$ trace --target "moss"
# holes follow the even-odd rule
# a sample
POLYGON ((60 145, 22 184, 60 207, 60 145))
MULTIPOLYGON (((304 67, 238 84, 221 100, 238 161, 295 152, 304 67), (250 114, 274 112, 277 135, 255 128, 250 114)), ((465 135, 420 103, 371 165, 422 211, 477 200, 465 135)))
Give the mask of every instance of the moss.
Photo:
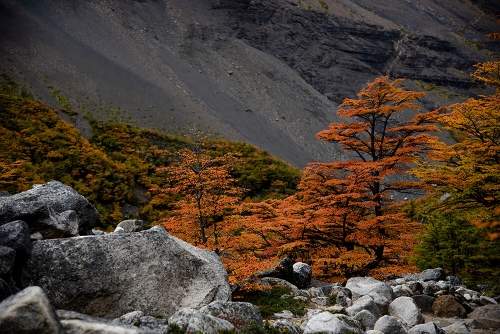
POLYGON ((296 315, 304 315, 307 304, 302 301, 294 299, 290 294, 293 290, 288 287, 275 286, 270 289, 259 291, 254 291, 242 296, 237 296, 243 301, 251 303, 258 307, 264 317, 271 316, 286 309, 296 315))

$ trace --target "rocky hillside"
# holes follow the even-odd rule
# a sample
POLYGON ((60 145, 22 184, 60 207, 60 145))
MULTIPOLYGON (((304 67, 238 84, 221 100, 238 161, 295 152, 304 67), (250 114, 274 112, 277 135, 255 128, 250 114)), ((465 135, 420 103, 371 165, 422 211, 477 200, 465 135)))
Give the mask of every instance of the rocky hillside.
POLYGON ((300 168, 310 161, 339 159, 343 156, 336 148, 319 142, 313 135, 337 119, 335 110, 344 97, 353 97, 365 83, 381 75, 408 78, 410 87, 431 92, 423 104, 429 109, 478 92, 468 75, 474 63, 491 59, 500 49, 499 43, 485 38, 484 34, 499 30, 493 13, 499 8, 480 1, 476 4, 458 0, 377 1, 361 0, 202 0, 82 1, 28 0, 20 1, 0 0, 0 65, 5 80, 13 79, 24 84, 46 104, 57 106, 56 99, 63 103, 69 121, 73 121, 87 135, 90 130, 82 116, 87 112, 98 118, 118 118, 135 122, 144 127, 175 131, 179 125, 198 124, 208 127, 230 139, 246 141, 265 149, 300 168))

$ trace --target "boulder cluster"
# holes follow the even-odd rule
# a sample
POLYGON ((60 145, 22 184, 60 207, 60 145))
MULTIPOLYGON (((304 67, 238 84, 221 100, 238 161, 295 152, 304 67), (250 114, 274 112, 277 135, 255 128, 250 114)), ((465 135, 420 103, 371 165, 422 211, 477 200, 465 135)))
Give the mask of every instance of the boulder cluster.
MULTIPOLYGON (((181 331, 187 333, 264 332, 265 326, 259 308, 249 303, 231 301, 231 290, 225 269, 216 253, 200 249, 170 235, 159 225, 145 231, 141 220, 122 221, 114 232, 108 233, 91 229, 100 222, 95 208, 71 188, 54 181, 16 195, 0 197, 0 333, 64 333, 71 334, 138 333, 163 334, 181 331)), ((282 298, 295 298, 310 304, 306 317, 299 317, 286 310, 275 314, 270 324, 282 333, 383 334, 433 334, 500 333, 500 297, 488 297, 489 287, 483 285, 472 291, 458 277, 446 276, 443 268, 432 269, 386 281, 380 281, 370 277, 352 277, 345 285, 324 283, 312 280, 312 271, 309 265, 284 258, 274 268, 251 277, 266 285, 288 286, 292 292, 282 298)))

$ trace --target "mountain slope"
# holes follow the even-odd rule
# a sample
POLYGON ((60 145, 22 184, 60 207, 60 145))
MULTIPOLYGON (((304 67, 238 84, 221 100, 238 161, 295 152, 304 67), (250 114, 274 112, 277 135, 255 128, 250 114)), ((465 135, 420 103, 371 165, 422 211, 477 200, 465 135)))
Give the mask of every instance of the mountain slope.
MULTIPOLYGON (((307 10, 306 1, 282 0, 162 0, 116 1, 0 0, 0 67, 11 77, 25 84, 47 104, 57 106, 50 92, 66 96, 78 115, 69 119, 89 137, 83 109, 100 119, 120 117, 134 121, 141 126, 175 132, 178 126, 194 124, 209 128, 227 138, 252 143, 299 167, 310 161, 324 161, 345 158, 333 145, 324 145, 313 135, 338 119, 335 110, 344 97, 353 96, 367 82, 378 76, 386 74, 411 78, 410 87, 437 85, 458 94, 473 94, 475 88, 466 74, 475 62, 491 59, 486 50, 498 51, 498 43, 490 43, 482 36, 497 27, 493 15, 483 12, 471 3, 454 0, 385 1, 376 3, 366 0, 326 0, 328 13, 315 1, 311 1, 311 9, 307 10)), ((443 103, 442 96, 433 93, 425 103, 428 109, 443 103)))

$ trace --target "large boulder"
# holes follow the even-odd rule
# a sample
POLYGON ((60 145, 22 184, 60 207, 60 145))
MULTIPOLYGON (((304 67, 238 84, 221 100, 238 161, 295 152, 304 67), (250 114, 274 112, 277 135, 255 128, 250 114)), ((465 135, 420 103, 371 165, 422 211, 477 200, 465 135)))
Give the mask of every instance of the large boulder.
POLYGON ((444 331, 440 328, 433 322, 427 322, 429 323, 421 324, 417 325, 411 328, 408 332, 408 334, 444 334, 444 331))
POLYGON ((293 265, 293 281, 292 283, 298 287, 300 289, 305 289, 309 287, 311 282, 312 276, 312 268, 307 264, 302 262, 298 262, 294 264, 293 265))
POLYGON ((27 224, 23 221, 13 221, 0 226, 0 246, 8 247, 13 249, 16 253, 17 257, 27 258, 31 253, 31 241, 29 228, 27 224))
POLYGON ((374 301, 369 295, 365 295, 354 302, 353 305, 347 308, 346 311, 349 316, 353 316, 359 312, 363 310, 367 310, 368 311, 376 318, 380 318, 381 314, 378 307, 374 301))
POLYGON ((348 280, 345 286, 347 288, 353 293, 353 299, 355 294, 362 296, 367 295, 374 292, 386 298, 390 301, 394 300, 395 296, 393 291, 391 287, 385 283, 370 277, 353 277, 348 280))
POLYGON ((420 309, 422 313, 433 313, 432 306, 436 300, 436 298, 431 296, 425 295, 416 295, 411 297, 414 301, 419 309, 420 309))
POLYGON ((9 297, 0 303, 0 333, 39 334, 64 334, 64 331, 55 312, 43 290, 39 287, 34 286, 25 289, 12 296, 9 297))
POLYGON ((492 304, 488 305, 477 308, 467 316, 470 318, 475 319, 482 324, 488 327, 494 329, 500 329, 500 304, 492 304))
POLYGON ((374 326, 374 330, 389 334, 407 334, 407 330, 404 324, 396 318, 391 316, 386 315, 378 319, 374 326))
MULTIPOLYGON (((64 224, 64 218, 67 224, 72 224, 74 218, 69 211, 74 211, 79 225, 78 230, 80 235, 90 235, 92 227, 96 226, 100 222, 99 215, 95 207, 86 199, 70 187, 64 185, 57 181, 52 181, 42 185, 37 185, 33 188, 27 191, 7 197, 0 197, 0 225, 16 220, 21 220, 25 221, 33 232, 38 224, 45 226, 47 222, 52 220, 53 224, 64 224), (65 211, 65 215, 60 215, 65 211)), ((67 226, 70 230, 74 226, 67 226)))
POLYGON ((359 333, 363 331, 345 322, 338 318, 340 317, 329 312, 322 312, 318 314, 313 316, 307 323, 304 329, 304 334, 322 333, 327 334, 338 334, 359 333))
POLYGON ((234 327, 230 322, 199 311, 194 309, 186 308, 182 308, 176 312, 168 319, 168 323, 170 326, 175 325, 183 330, 183 332, 190 333, 201 333, 218 334, 222 331, 230 331, 234 329, 234 327))
POLYGON ((389 306, 388 312, 390 316, 393 316, 399 319, 410 328, 418 324, 424 323, 424 319, 417 305, 411 297, 406 297, 402 296, 395 299, 389 306))
POLYGON ((146 231, 135 233, 111 234, 63 239, 48 239, 34 242, 32 254, 22 274, 21 281, 25 286, 32 285, 41 285, 56 308, 71 310, 94 316, 106 318, 116 318, 131 311, 140 310, 147 314, 158 314, 169 316, 182 307, 200 308, 214 301, 230 301, 231 293, 226 272, 218 256, 213 252, 196 248, 189 244, 168 234, 162 227, 157 226, 146 231))
POLYGON ((200 312, 229 321, 231 323, 236 327, 239 327, 253 324, 262 327, 264 326, 263 320, 260 312, 258 308, 252 304, 244 302, 227 302, 215 301, 200 309, 200 312))
POLYGON ((289 258, 284 258, 279 260, 276 266, 268 270, 257 273, 257 278, 264 278, 269 277, 282 279, 287 281, 293 284, 294 280, 293 279, 294 272, 293 267, 295 261, 289 258))
POLYGON ((435 316, 442 317, 447 317, 451 318, 453 317, 466 318, 467 316, 466 311, 461 304, 457 302, 455 298, 451 295, 444 295, 438 297, 434 303, 432 307, 435 316))
POLYGON ((14 265, 15 257, 16 253, 15 250, 9 247, 0 246, 0 276, 2 276, 10 272, 11 272, 12 269, 14 265))

